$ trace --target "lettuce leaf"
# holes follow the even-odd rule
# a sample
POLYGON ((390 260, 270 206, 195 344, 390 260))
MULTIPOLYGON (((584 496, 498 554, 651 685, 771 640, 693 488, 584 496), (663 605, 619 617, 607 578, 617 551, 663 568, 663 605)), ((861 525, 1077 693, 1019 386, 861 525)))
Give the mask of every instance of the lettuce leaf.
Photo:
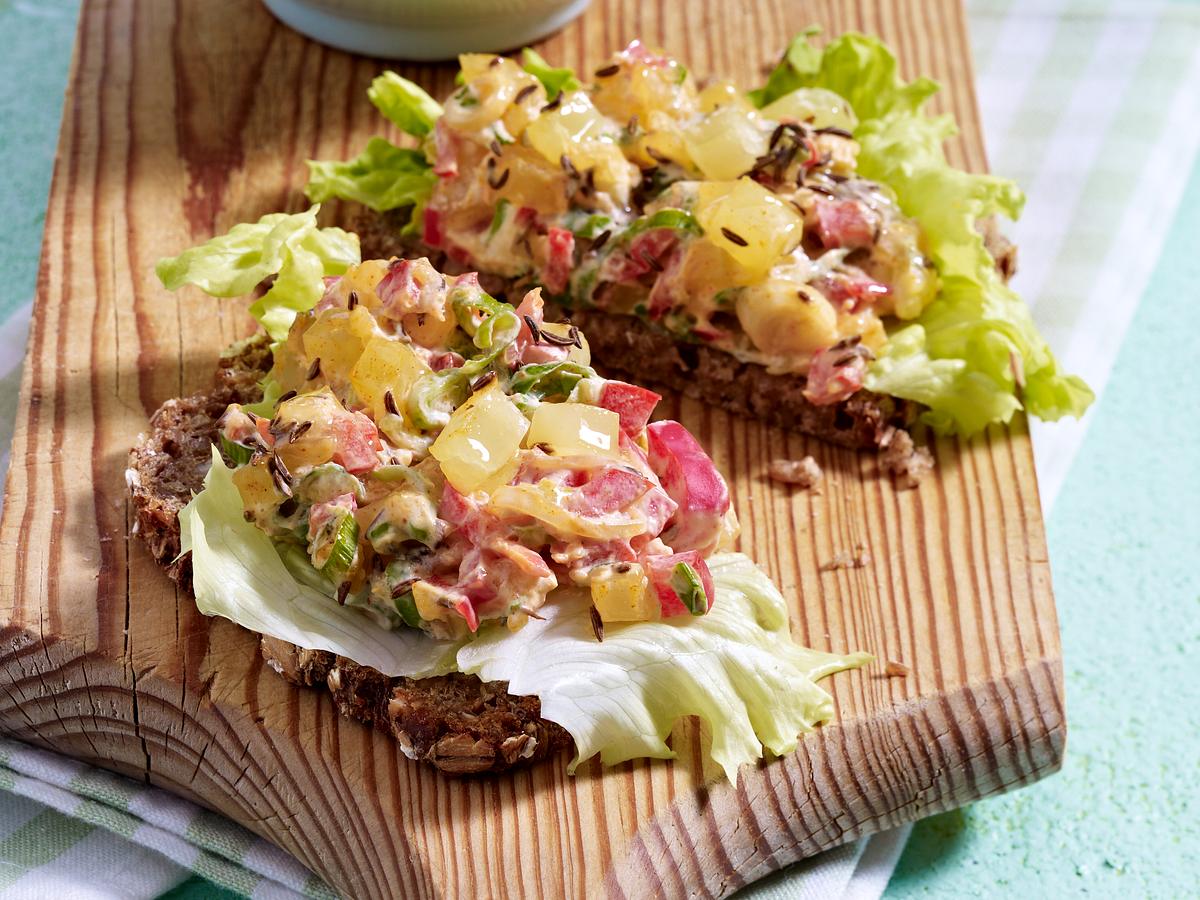
POLYGON ((391 71, 387 71, 374 79, 368 90, 368 98, 384 116, 404 132, 419 138, 425 137, 431 132, 436 121, 443 113, 443 107, 418 85, 391 71))
POLYGON ((273 286, 249 308, 275 341, 285 338, 297 312, 312 309, 324 293, 324 276, 341 274, 361 260, 357 236, 337 228, 317 228, 316 220, 319 204, 297 214, 269 214, 255 223, 241 223, 226 233, 173 257, 158 261, 155 272, 168 290, 176 290, 188 283, 215 297, 235 297, 249 294, 270 275, 276 276, 273 286))
POLYGON ((426 677, 453 671, 455 644, 435 641, 419 632, 404 629, 389 631, 361 609, 337 604, 331 589, 307 563, 285 562, 268 536, 242 517, 242 501, 228 469, 214 446, 211 467, 202 489, 180 513, 182 553, 192 553, 193 588, 198 609, 205 615, 222 616, 250 630, 284 640, 304 648, 327 650, 393 676, 426 677))
POLYGON ((526 72, 535 76, 542 84, 551 102, 563 91, 568 90, 575 90, 582 87, 572 69, 564 67, 557 68, 552 66, 533 49, 527 47, 522 50, 523 62, 523 67, 526 72))
POLYGON ((898 76, 896 59, 883 43, 874 38, 852 32, 843 35, 821 50, 808 40, 820 32, 820 28, 810 27, 792 40, 781 61, 771 73, 765 86, 748 94, 755 106, 760 108, 799 88, 820 87, 833 91, 849 102, 860 120, 898 112, 915 113, 926 99, 938 90, 938 83, 923 77, 907 84, 898 76))
POLYGON ((495 625, 463 644, 436 641, 413 629, 388 630, 360 608, 337 605, 330 586, 300 553, 281 553, 266 535, 243 518, 241 500, 231 475, 214 448, 212 465, 203 489, 181 512, 182 550, 192 553, 193 586, 199 611, 307 648, 328 650, 388 674, 425 677, 457 670, 489 680, 508 680, 510 692, 540 697, 543 716, 562 725, 574 738, 578 753, 569 770, 598 753, 606 765, 637 757, 673 758, 665 740, 680 717, 698 715, 711 726, 711 757, 734 782, 740 765, 761 758, 764 747, 776 755, 794 750, 798 736, 833 716, 832 698, 814 683, 822 677, 872 660, 866 653, 830 654, 801 648, 790 639, 785 600, 762 571, 742 554, 720 554, 708 560, 718 595, 714 607, 705 616, 607 626, 602 644, 593 635, 587 593, 570 589, 557 592, 542 610, 545 621, 530 620, 518 633, 495 625))
POLYGON ((1095 396, 1081 379, 1061 373, 1050 350, 1038 332, 1026 303, 1002 281, 975 225, 981 218, 996 214, 1016 219, 1025 199, 1013 182, 988 175, 972 174, 951 167, 944 156, 943 141, 957 133, 951 116, 930 117, 919 109, 938 86, 927 78, 905 83, 899 76, 895 58, 879 40, 857 34, 843 35, 821 50, 810 43, 812 28, 796 38, 764 87, 750 96, 760 106, 798 88, 818 87, 835 91, 849 101, 860 121, 854 133, 861 146, 857 167, 863 176, 886 184, 894 191, 902 210, 921 224, 927 252, 937 267, 942 287, 937 297, 911 325, 900 325, 867 373, 867 389, 921 402, 929 407, 923 419, 939 433, 974 434, 993 422, 1006 422, 1020 409, 1047 420, 1082 415, 1095 396))
POLYGON ((422 151, 398 147, 379 137, 370 139, 366 148, 357 158, 346 162, 308 160, 309 180, 304 192, 313 202, 322 202, 334 197, 356 202, 381 212, 407 206, 414 207, 412 221, 419 221, 419 212, 431 194, 436 178, 422 151))
POLYGON ((593 636, 587 595, 564 591, 540 610, 546 621, 530 621, 519 633, 495 628, 463 646, 457 654, 460 669, 486 680, 506 680, 513 694, 539 696, 542 716, 562 725, 572 736, 578 749, 569 771, 598 753, 606 766, 637 757, 674 758, 665 740, 680 717, 698 715, 711 727, 711 757, 734 783, 740 765, 762 758, 764 747, 777 755, 795 750, 798 736, 833 716, 832 698, 814 682, 839 670, 863 665, 873 658, 863 653, 837 655, 808 650, 791 642, 784 599, 765 575, 743 554, 721 554, 708 560, 718 597, 706 616, 606 626, 603 643, 593 636))

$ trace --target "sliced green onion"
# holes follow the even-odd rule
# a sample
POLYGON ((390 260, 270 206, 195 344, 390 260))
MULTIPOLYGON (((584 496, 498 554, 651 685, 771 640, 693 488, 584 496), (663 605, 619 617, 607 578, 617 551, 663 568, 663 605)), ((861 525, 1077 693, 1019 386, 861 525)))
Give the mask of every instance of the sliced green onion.
POLYGON ((356 519, 351 513, 342 517, 337 526, 328 558, 321 571, 331 581, 338 582, 353 565, 356 558, 359 533, 359 527, 356 519))
POLYGON ((410 590, 403 594, 394 601, 397 611, 407 626, 416 628, 420 627, 423 620, 419 614, 416 607, 412 591, 410 590))
POLYGON ((501 198, 496 205, 493 218, 487 232, 487 238, 489 239, 495 235, 503 224, 507 215, 507 211, 511 204, 507 199, 501 198))
POLYGON ((620 237, 623 242, 644 232, 665 228, 698 235, 703 235, 704 230, 692 214, 684 210, 673 208, 664 208, 650 215, 640 217, 632 222, 620 237))
POLYGON ((240 444, 228 440, 224 435, 219 435, 220 447, 224 455, 238 466, 247 464, 250 460, 253 454, 253 450, 240 444))
POLYGON ((686 563, 678 563, 673 570, 670 583, 671 587, 684 605, 695 616, 705 615, 708 610, 708 599, 701 578, 692 566, 686 563))

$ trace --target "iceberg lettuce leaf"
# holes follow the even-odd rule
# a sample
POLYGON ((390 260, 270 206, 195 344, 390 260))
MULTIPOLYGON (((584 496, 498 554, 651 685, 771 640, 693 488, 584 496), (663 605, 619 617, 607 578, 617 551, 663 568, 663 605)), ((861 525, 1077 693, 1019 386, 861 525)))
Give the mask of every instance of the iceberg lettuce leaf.
POLYGON ((268 536, 243 518, 241 500, 231 474, 215 450, 204 488, 180 513, 183 552, 191 552, 196 603, 202 614, 223 616, 244 627, 307 648, 327 650, 388 674, 426 677, 457 670, 488 680, 506 680, 513 694, 538 696, 543 717, 560 724, 572 735, 578 752, 570 770, 598 753, 606 765, 637 757, 672 758, 666 739, 679 718, 697 714, 711 726, 711 757, 734 782, 740 765, 762 758, 764 749, 782 755, 796 748, 798 736, 833 716, 832 699, 815 681, 835 672, 864 664, 873 658, 864 653, 828 654, 799 647, 790 638, 785 600, 762 571, 742 554, 721 554, 709 560, 718 598, 706 616, 608 626, 602 644, 594 637, 586 592, 559 590, 541 610, 545 621, 531 620, 517 633, 493 624, 465 643, 439 642, 414 629, 389 630, 360 608, 337 605, 330 586, 300 553, 281 552, 268 536))
POLYGON ((456 644, 432 640, 422 632, 407 629, 387 630, 360 608, 338 605, 332 590, 306 561, 286 563, 268 536, 243 518, 243 505, 230 469, 226 468, 214 446, 211 467, 202 489, 180 513, 182 553, 192 553, 193 588, 198 609, 205 615, 222 616, 250 630, 284 640, 304 648, 330 651, 392 676, 426 677, 453 671, 456 644), (306 567, 308 571, 298 578, 295 570, 306 567))
POLYGON ((764 747, 776 755, 794 751, 800 734, 833 716, 832 698, 814 682, 837 671, 866 664, 872 657, 862 653, 839 655, 808 650, 793 643, 788 630, 785 600, 767 577, 743 554, 721 554, 708 560, 718 595, 712 609, 704 616, 606 626, 603 643, 593 635, 587 595, 564 590, 540 610, 546 621, 531 621, 516 634, 500 628, 485 632, 458 650, 459 669, 487 680, 506 680, 513 694, 539 696, 542 716, 561 725, 574 737, 577 753, 570 770, 598 753, 606 766, 637 757, 673 758, 666 739, 679 718, 697 714, 711 727, 711 757, 735 783, 739 766, 762 757, 764 747))
POLYGON ((156 273, 164 286, 173 291, 189 283, 218 298, 248 295, 269 276, 276 275, 274 284, 249 310, 275 340, 284 339, 297 312, 313 308, 324 293, 324 276, 339 275, 361 260, 357 236, 337 228, 317 228, 318 204, 307 210, 296 214, 269 214, 255 223, 238 224, 226 233, 156 264, 156 273))

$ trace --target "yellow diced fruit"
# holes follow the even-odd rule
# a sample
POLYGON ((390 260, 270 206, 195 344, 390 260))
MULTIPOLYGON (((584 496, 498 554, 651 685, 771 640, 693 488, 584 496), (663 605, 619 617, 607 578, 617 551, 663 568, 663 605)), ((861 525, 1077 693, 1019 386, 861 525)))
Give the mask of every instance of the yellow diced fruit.
POLYGON ((723 107, 713 112, 685 132, 685 139, 689 155, 707 179, 728 180, 736 179, 751 169, 758 158, 767 152, 769 136, 760 126, 757 114, 735 107, 723 107))
POLYGON ((616 126, 599 112, 584 93, 577 92, 564 97, 557 109, 542 115, 528 126, 525 134, 529 143, 551 163, 558 164, 564 154, 572 157, 582 142, 608 138, 609 143, 615 140, 616 126))
POLYGON ((425 621, 436 621, 449 615, 450 611, 438 602, 444 594, 439 588, 428 582, 419 580, 412 585, 413 599, 418 613, 425 621))
POLYGON ((619 452, 619 417, 615 412, 586 404, 569 403, 545 403, 537 407, 525 438, 526 446, 531 447, 540 444, 548 445, 557 456, 583 455, 601 453, 616 456, 619 452))
POLYGON ((279 383, 282 392, 293 390, 301 390, 304 386, 310 363, 304 353, 303 335, 316 319, 311 313, 297 315, 285 341, 276 348, 273 355, 273 365, 269 377, 279 383))
POLYGON ((294 442, 283 437, 276 445, 276 452, 291 472, 303 467, 319 465, 331 460, 337 447, 332 430, 332 423, 344 413, 344 408, 327 386, 319 390, 300 395, 281 404, 276 414, 277 430, 280 435, 302 426, 306 429, 294 442), (306 422, 312 422, 309 426, 303 426, 306 422))
POLYGON ((380 335, 375 335, 371 339, 350 372, 350 382, 358 398, 371 412, 377 421, 387 412, 385 398, 390 390, 396 408, 402 410, 410 389, 417 380, 431 370, 425 363, 406 343, 380 335))
POLYGON ((836 127, 851 131, 857 126, 857 119, 852 109, 845 99, 833 92, 822 88, 801 88, 787 94, 762 108, 761 115, 768 120, 803 122, 814 128, 836 127))
POLYGON ((351 291, 356 293, 359 304, 369 309, 375 309, 382 305, 376 293, 376 288, 388 271, 388 260, 380 259, 370 259, 352 267, 346 271, 338 285, 342 297, 347 300, 351 291))
POLYGON ((590 589, 592 601, 604 623, 648 621, 660 618, 661 608, 659 601, 649 589, 648 580, 641 565, 630 563, 617 563, 598 567, 590 572, 590 589))
POLYGON ((739 322, 756 347, 769 356, 787 356, 814 352, 838 342, 837 315, 832 305, 819 291, 790 281, 773 279, 758 285, 745 288, 738 295, 736 310, 739 322))
POLYGON ((320 370, 326 380, 332 382, 344 382, 370 339, 375 333, 375 319, 366 308, 361 306, 351 310, 340 308, 332 308, 322 311, 315 322, 304 332, 303 339, 304 353, 310 361, 320 359, 320 370))
POLYGON ((753 277, 761 277, 797 246, 802 236, 803 219, 795 209, 749 178, 741 178, 733 182, 704 182, 699 185, 695 216, 706 232, 706 238, 729 253, 753 277))
POLYGON ((755 109, 750 101, 734 82, 729 80, 719 80, 710 84, 699 93, 698 100, 701 112, 709 113, 721 107, 734 107, 749 111, 755 109))
POLYGON ((242 466, 233 473, 232 479, 240 494, 244 509, 257 517, 266 513, 273 507, 277 506, 286 499, 278 490, 269 471, 265 459, 255 464, 242 466))
POLYGON ((469 493, 479 488, 515 456, 529 427, 529 421, 495 383, 490 386, 476 393, 452 414, 448 423, 431 446, 430 453, 438 460, 447 479, 454 488, 463 493, 469 493))

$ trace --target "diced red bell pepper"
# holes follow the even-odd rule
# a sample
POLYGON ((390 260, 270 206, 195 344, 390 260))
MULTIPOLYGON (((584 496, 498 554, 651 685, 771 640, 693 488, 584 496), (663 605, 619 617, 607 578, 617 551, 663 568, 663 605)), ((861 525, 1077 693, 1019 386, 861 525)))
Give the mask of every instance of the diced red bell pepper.
POLYGON ((597 517, 625 509, 654 486, 650 481, 636 473, 623 468, 607 467, 576 490, 569 500, 572 511, 587 516, 597 517))
POLYGON ((850 312, 856 312, 872 304, 877 300, 890 294, 890 289, 887 285, 872 279, 864 273, 853 273, 835 272, 815 282, 815 286, 836 306, 850 312))
POLYGON ((423 225, 422 240, 427 246, 435 248, 440 247, 444 239, 444 235, 440 211, 427 206, 423 213, 423 225))
POLYGON ((649 462, 666 492, 679 506, 662 537, 675 551, 697 550, 709 554, 715 549, 722 533, 725 515, 730 507, 730 496, 726 483, 697 440, 678 422, 668 420, 651 423, 646 430, 649 446, 649 462))
POLYGON ((599 401, 600 406, 618 414, 622 431, 635 438, 645 428, 654 409, 662 398, 657 393, 639 386, 615 380, 607 380, 601 390, 599 401))
POLYGON ((376 451, 383 449, 375 424, 363 413, 355 411, 346 413, 335 418, 333 424, 333 430, 337 448, 334 452, 332 459, 352 474, 360 475, 371 471, 379 466, 379 460, 376 451))
POLYGON ((463 533, 469 540, 478 529, 480 513, 477 505, 469 498, 456 490, 450 483, 446 481, 438 509, 438 517, 463 533))
POLYGON ((835 347, 817 352, 811 361, 803 394, 813 405, 830 405, 843 401, 862 388, 867 366, 864 356, 844 347, 835 347))
POLYGON ((697 550, 673 554, 642 557, 641 562, 658 597, 663 619, 679 615, 702 615, 710 609, 715 601, 715 588, 711 574, 703 557, 697 550), (682 564, 689 566, 699 578, 703 589, 703 598, 691 594, 686 584, 676 570, 682 564))
POLYGON ((566 229, 551 227, 547 231, 548 251, 548 262, 541 276, 545 287, 554 294, 561 294, 566 291, 574 260, 573 258, 575 242, 574 234, 566 229))
POLYGON ((667 266, 668 261, 667 257, 677 244, 679 236, 669 228, 657 228, 634 237, 623 254, 618 253, 611 257, 607 264, 612 269, 604 273, 607 280, 623 283, 633 281, 652 271, 659 271, 667 266))
POLYGON ((869 247, 874 241, 875 230, 871 215, 861 203, 853 200, 838 200, 820 197, 815 203, 816 231, 824 246, 828 248, 842 247, 847 248, 869 247))

